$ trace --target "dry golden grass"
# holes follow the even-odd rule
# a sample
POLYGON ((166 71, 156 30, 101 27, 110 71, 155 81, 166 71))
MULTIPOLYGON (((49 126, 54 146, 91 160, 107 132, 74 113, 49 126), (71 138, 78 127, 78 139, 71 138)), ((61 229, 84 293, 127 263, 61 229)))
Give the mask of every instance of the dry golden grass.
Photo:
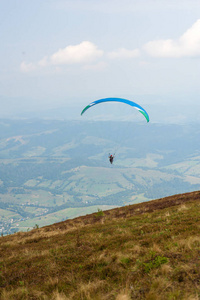
POLYGON ((153 244, 153 245, 150 249, 152 252, 161 253, 162 251, 159 245, 154 243, 153 244))
POLYGON ((179 213, 180 212, 188 209, 190 208, 184 204, 182 206, 181 204, 178 208, 179 213))
POLYGON ((132 248, 134 253, 136 254, 140 254, 142 250, 142 247, 138 244, 136 245, 134 245, 133 248, 132 248))
POLYGON ((91 300, 89 299, 94 299, 94 297, 98 298, 102 292, 105 288, 107 284, 106 281, 100 280, 94 280, 96 281, 85 283, 81 283, 77 286, 78 294, 81 300, 82 299, 86 299, 91 300), (99 292, 99 296, 98 295, 99 292))
POLYGON ((170 212, 168 210, 164 215, 164 217, 170 217, 170 212))
POLYGON ((200 298, 197 294, 195 295, 190 295, 186 296, 183 300, 199 300, 200 298))
POLYGON ((132 299, 145 300, 195 300, 200 298, 200 238, 199 234, 200 220, 200 192, 178 195, 171 197, 107 211, 102 216, 95 213, 90 215, 40 228, 26 233, 20 233, 0 238, 0 299, 7 300, 67 300, 128 300, 132 299))
POLYGON ((161 266, 159 273, 164 276, 168 276, 172 273, 173 269, 170 265, 166 264, 165 264, 161 266))
POLYGON ((121 292, 118 296, 117 294, 116 300, 131 300, 131 299, 130 295, 125 292, 121 292))
POLYGON ((31 299, 46 300, 50 299, 49 296, 45 295, 46 294, 40 291, 35 290, 30 294, 32 294, 30 298, 30 296, 29 289, 25 287, 19 287, 14 289, 12 288, 8 290, 4 289, 2 289, 1 296, 0 300, 27 300, 31 299))
POLYGON ((27 299, 28 295, 28 293, 27 289, 23 288, 18 288, 16 289, 17 288, 9 290, 2 289, 1 296, 1 300, 9 300, 24 299, 22 298, 27 299))
POLYGON ((200 236, 190 236, 185 239, 181 239, 178 241, 179 247, 180 249, 191 250, 193 248, 199 248, 200 250, 200 236))
POLYGON ((196 248, 200 249, 200 236, 191 236, 193 237, 189 237, 188 244, 189 249, 196 248))
POLYGON ((51 299, 52 300, 70 300, 70 298, 69 298, 63 293, 61 292, 60 294, 57 290, 55 291, 54 291, 52 296, 51 299))
POLYGON ((168 277, 163 276, 159 276, 159 277, 154 279, 152 282, 150 292, 155 293, 158 295, 159 295, 163 294, 166 290, 171 288, 172 284, 171 283, 167 278, 168 277))

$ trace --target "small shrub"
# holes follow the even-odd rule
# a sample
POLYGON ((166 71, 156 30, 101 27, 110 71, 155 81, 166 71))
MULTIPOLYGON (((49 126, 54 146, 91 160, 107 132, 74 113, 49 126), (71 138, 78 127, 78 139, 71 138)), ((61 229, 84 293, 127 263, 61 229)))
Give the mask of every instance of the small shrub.
POLYGON ((99 217, 104 216, 104 214, 102 210, 98 208, 97 216, 99 217))
POLYGON ((129 264, 130 263, 130 259, 126 257, 125 257, 121 259, 121 263, 124 264, 129 264))
POLYGON ((149 273, 151 270, 159 267, 163 264, 167 263, 168 262, 168 258, 161 256, 156 256, 154 259, 146 263, 143 263, 144 271, 145 273, 149 273))
POLYGON ((36 225, 32 228, 36 229, 39 229, 39 225, 38 224, 34 224, 36 225))

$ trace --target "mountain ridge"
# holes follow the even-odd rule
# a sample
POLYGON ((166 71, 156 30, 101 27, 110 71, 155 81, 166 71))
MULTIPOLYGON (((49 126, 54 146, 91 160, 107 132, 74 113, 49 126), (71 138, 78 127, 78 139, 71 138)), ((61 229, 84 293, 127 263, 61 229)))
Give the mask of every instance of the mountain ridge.
POLYGON ((45 229, 57 227, 61 229, 65 223, 80 223, 84 224, 84 221, 86 221, 86 224, 90 224, 89 221, 96 223, 104 217, 104 218, 112 216, 112 218, 118 218, 129 217, 136 215, 139 215, 145 213, 149 213, 155 211, 160 210, 174 206, 180 205, 191 201, 200 200, 200 191, 195 191, 193 192, 184 193, 153 200, 139 203, 121 207, 119 207, 103 211, 99 211, 99 213, 93 213, 88 215, 76 217, 76 218, 60 222, 50 225, 42 227, 45 229), (192 200, 190 199, 192 195, 192 200))

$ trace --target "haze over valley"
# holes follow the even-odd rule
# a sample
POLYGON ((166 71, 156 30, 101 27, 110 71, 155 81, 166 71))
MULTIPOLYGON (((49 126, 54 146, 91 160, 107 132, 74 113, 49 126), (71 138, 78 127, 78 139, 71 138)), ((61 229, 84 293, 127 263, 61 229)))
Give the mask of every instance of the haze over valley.
POLYGON ((63 121, 41 120, 1 120, 0 127, 0 229, 3 234, 15 232, 19 230, 26 231, 34 227, 39 227, 93 212, 150 200, 171 195, 200 189, 200 163, 199 124, 175 125, 127 122, 105 121, 63 121), (109 153, 115 153, 114 165, 110 165, 108 158, 109 153))

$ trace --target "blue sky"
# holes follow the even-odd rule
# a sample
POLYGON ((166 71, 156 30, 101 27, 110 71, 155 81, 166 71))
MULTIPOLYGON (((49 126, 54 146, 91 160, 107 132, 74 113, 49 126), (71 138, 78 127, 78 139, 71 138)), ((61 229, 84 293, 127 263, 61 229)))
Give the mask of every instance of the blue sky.
POLYGON ((159 114, 165 111, 165 119, 169 121, 175 119, 182 121, 187 120, 199 119, 197 112, 200 107, 200 12, 200 0, 188 0, 142 0, 138 1, 132 0, 70 0, 39 0, 0 0, 0 34, 1 38, 0 55, 0 92, 1 110, 0 117, 12 116, 17 115, 21 112, 43 111, 47 109, 69 108, 83 106, 95 99, 114 96, 119 97, 126 97, 142 105, 149 110, 156 119, 155 107, 158 107, 159 114))

